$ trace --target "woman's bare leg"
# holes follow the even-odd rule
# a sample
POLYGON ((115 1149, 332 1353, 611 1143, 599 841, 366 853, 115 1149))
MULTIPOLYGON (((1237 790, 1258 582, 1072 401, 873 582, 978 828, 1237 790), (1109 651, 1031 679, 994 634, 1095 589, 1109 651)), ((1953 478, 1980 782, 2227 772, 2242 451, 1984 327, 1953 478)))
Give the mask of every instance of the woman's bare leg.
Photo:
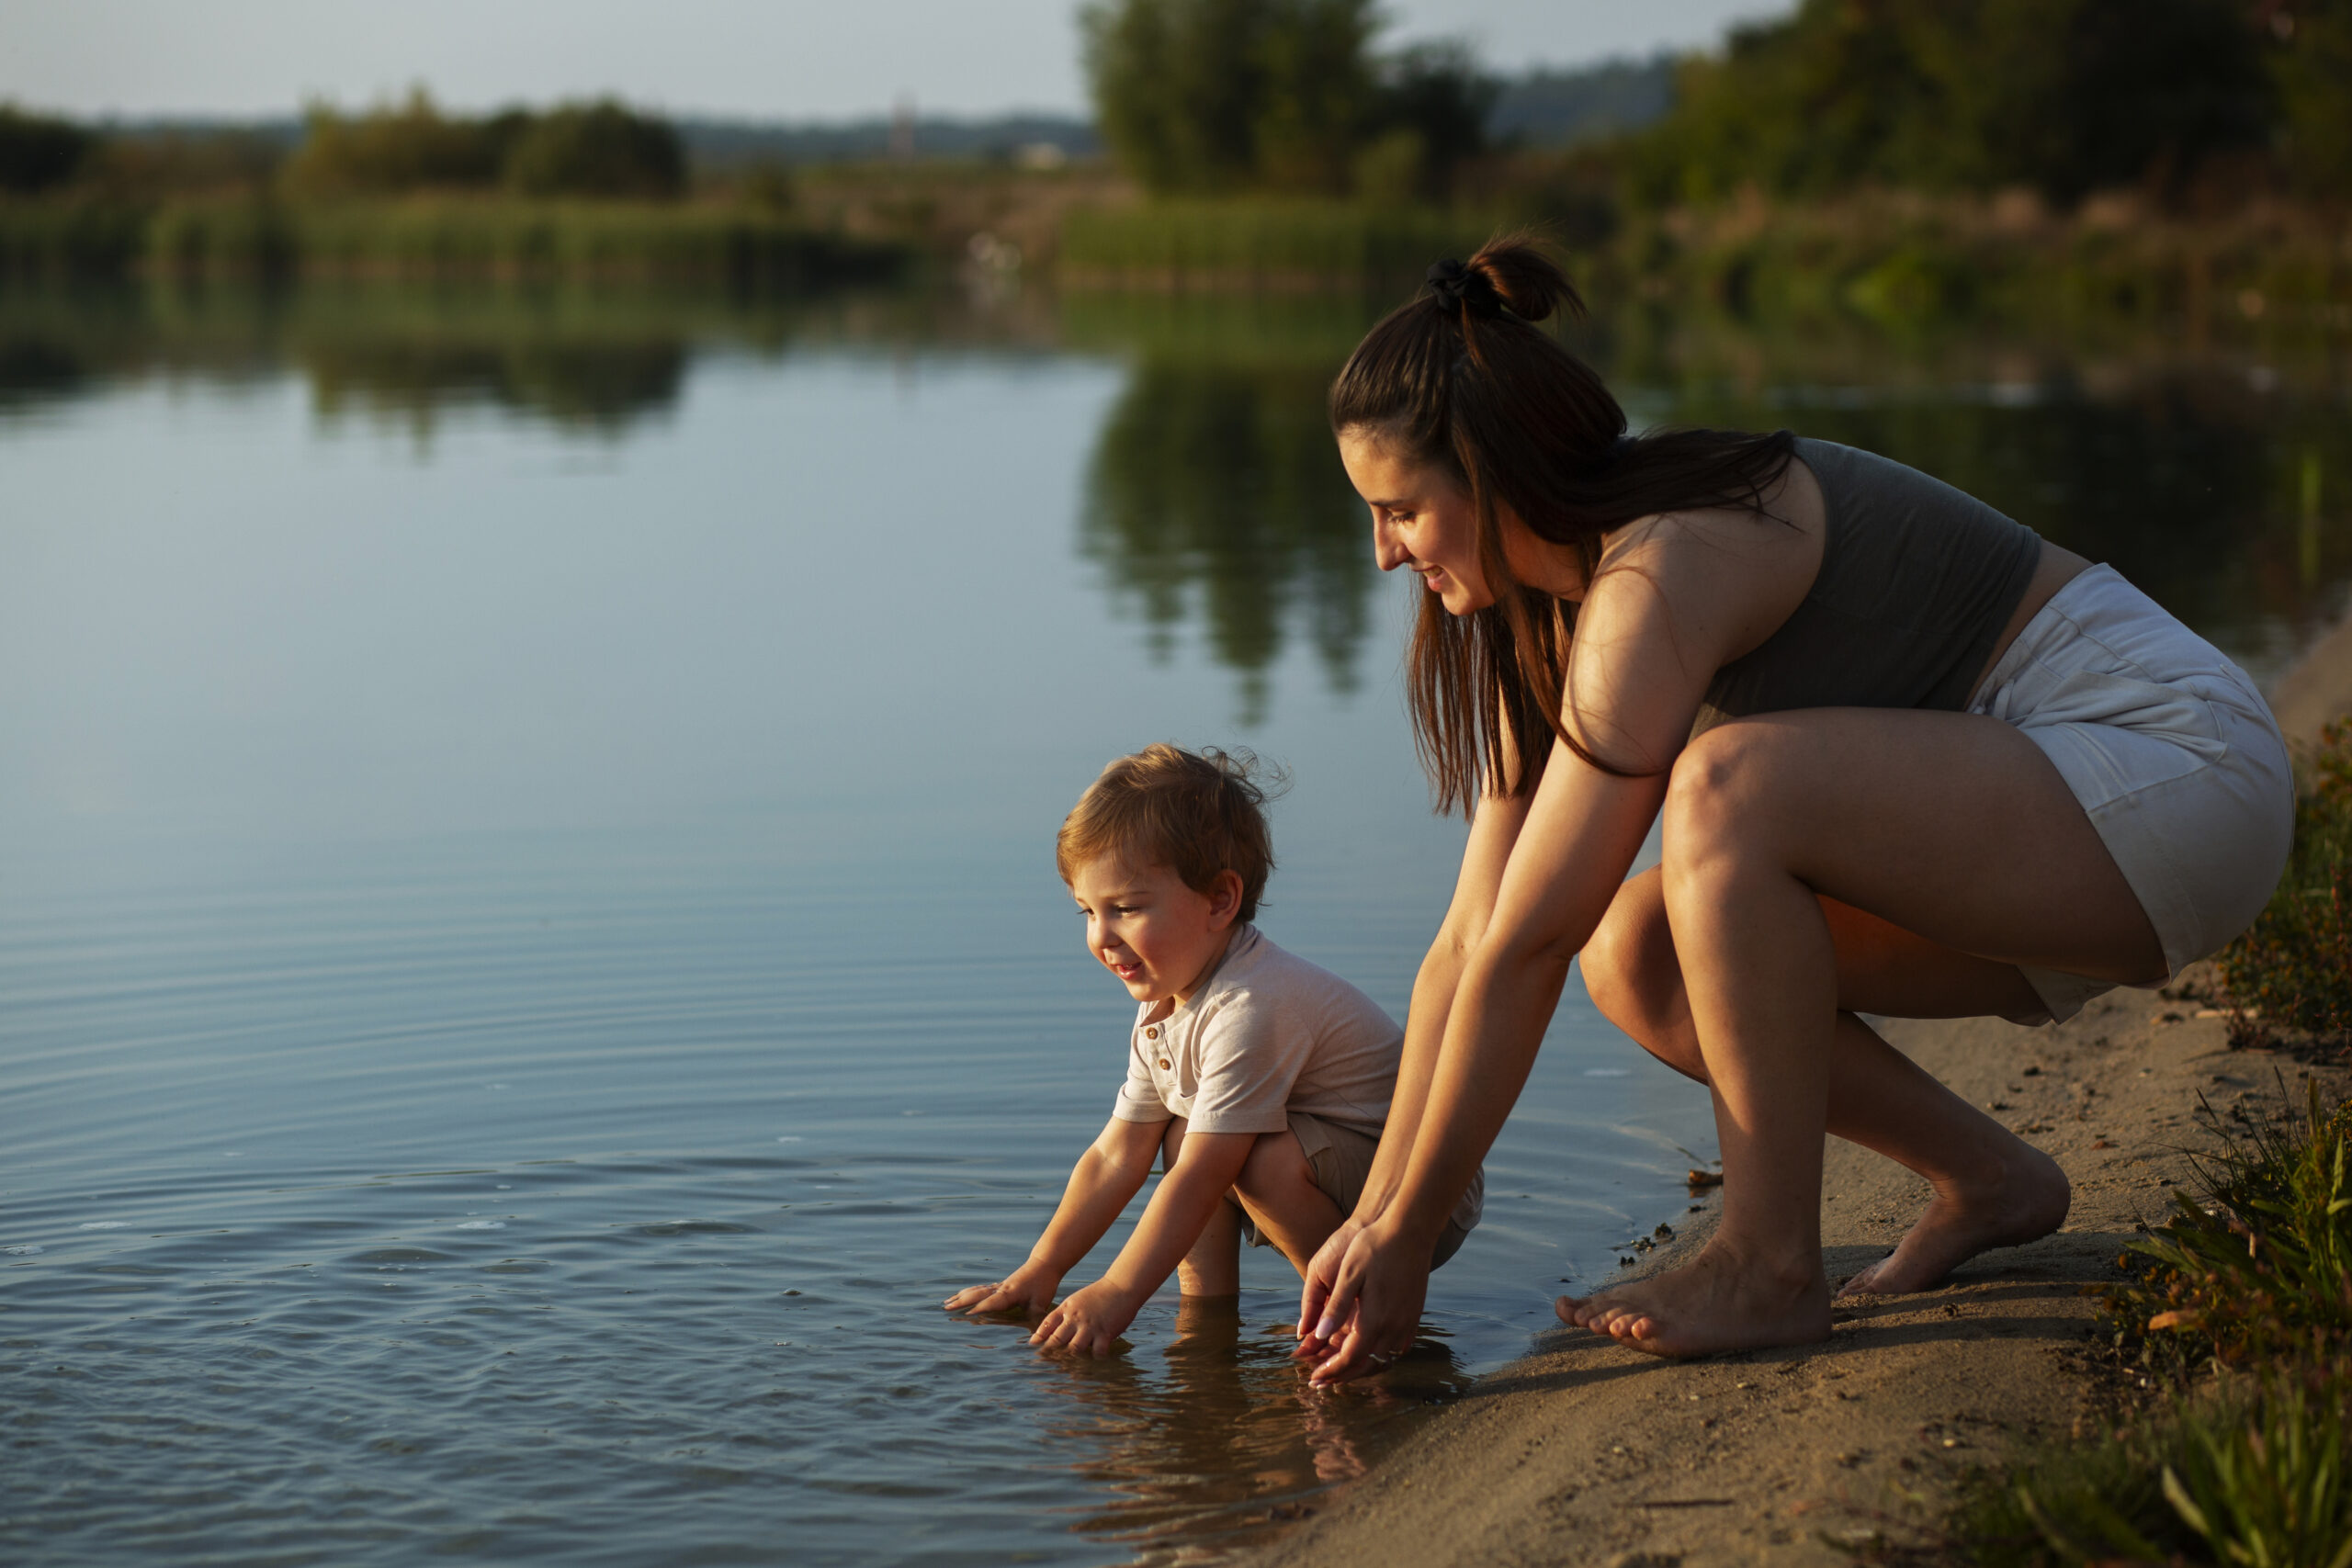
MULTIPOLYGON (((1826 1132, 1886 1155, 1928 1179, 1935 1196, 1892 1255, 1856 1275, 1840 1293, 1904 1292, 1928 1288, 1980 1250, 2032 1240, 2055 1229, 2067 1213, 2070 1187, 2056 1163, 1965 1101, 1884 1042, 1855 1014, 1861 1011, 1903 1017, 2032 1016, 2041 1001, 2016 966, 1942 948, 1848 905, 1820 899, 1836 953, 1839 1010, 1829 1048, 1826 1132)), ((1661 873, 1655 870, 1628 881, 1579 964, 1599 1010, 1659 1059, 1699 1082, 1709 1082, 1667 915, 1661 873)))
MULTIPOLYGON (((2149 921, 2080 808, 2041 751, 2011 727, 1981 716, 1834 708, 1738 720, 1702 736, 1677 762, 1666 806, 1662 887, 1695 1038, 1714 1101, 1725 1170, 1724 1223, 1687 1267, 1567 1304, 1570 1319, 1658 1354, 1683 1355, 1826 1337, 1828 1297, 1819 1261, 1820 1156, 1841 1024, 1838 951, 1822 897, 1847 904, 1955 952, 2135 981, 2162 974, 2162 950, 2149 921)), ((1930 1128, 1945 1121, 1927 1096, 1930 1128)))

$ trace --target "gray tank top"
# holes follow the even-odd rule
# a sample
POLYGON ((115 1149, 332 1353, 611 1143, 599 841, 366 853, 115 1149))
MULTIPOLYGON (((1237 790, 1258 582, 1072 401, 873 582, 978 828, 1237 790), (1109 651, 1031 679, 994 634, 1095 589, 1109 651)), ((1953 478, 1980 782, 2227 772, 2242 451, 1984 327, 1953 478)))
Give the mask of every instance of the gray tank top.
POLYGON ((1736 716, 1807 707, 1852 706, 1960 710, 2040 563, 2040 536, 1977 499, 1917 470, 1866 451, 1801 437, 1795 452, 1817 479, 1825 502, 1825 537, 1818 574, 1804 602, 1765 642, 1716 672, 1691 734, 1736 716))

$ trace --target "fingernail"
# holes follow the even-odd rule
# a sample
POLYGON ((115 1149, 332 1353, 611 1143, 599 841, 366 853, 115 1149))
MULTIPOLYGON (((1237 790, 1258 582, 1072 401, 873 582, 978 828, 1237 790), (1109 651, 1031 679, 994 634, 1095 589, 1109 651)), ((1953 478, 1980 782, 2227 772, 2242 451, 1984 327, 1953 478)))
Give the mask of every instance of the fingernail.
POLYGON ((1331 1337, 1338 1331, 1339 1324, 1335 1318, 1326 1314, 1318 1323, 1316 1332, 1317 1337, 1327 1338, 1331 1337))

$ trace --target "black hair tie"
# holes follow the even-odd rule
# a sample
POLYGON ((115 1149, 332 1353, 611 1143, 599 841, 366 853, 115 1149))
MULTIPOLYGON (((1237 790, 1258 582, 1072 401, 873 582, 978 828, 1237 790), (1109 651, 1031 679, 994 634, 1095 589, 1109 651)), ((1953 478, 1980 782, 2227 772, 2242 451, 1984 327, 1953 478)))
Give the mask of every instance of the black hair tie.
POLYGON ((1461 260, 1445 259, 1430 266, 1424 277, 1435 299, 1450 311, 1466 309, 1474 315, 1486 319, 1501 314, 1502 301, 1492 283, 1483 273, 1468 267, 1461 260))

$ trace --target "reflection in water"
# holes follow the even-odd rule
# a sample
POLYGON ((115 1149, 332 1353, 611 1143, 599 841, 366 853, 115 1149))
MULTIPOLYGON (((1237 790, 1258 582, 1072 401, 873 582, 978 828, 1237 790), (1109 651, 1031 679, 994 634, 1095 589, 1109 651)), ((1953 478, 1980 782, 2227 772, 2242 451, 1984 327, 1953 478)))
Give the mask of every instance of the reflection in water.
POLYGON ((510 341, 381 339, 335 340, 306 344, 301 355, 320 413, 331 422, 353 407, 429 432, 437 408, 478 402, 531 415, 567 428, 616 438, 639 420, 673 407, 683 385, 689 354, 682 340, 668 338, 610 342, 523 339, 510 341))
POLYGON ((1269 672, 1294 626, 1303 625, 1336 692, 1354 689, 1356 654, 1368 626, 1367 588, 1375 576, 1363 514, 1337 457, 1324 412, 1329 366, 1235 366, 1191 358, 1147 358, 1139 364, 1102 430, 1089 473, 1080 538, 1080 554, 1099 567, 1114 598, 1142 619, 1155 660, 1172 655, 1181 626, 1196 615, 1213 656, 1241 677, 1241 723, 1255 724, 1266 716, 1269 672))
POLYGON ((1295 1340, 1288 1323, 1249 1332, 1234 1300, 1182 1300, 1161 1372, 1148 1371, 1133 1354, 1102 1359, 1062 1358, 1058 1387, 1080 1410, 1057 1434, 1080 1438, 1089 1455, 1078 1470, 1117 1500, 1073 1524, 1082 1533, 1124 1541, 1147 1563, 1199 1561, 1272 1520, 1295 1518, 1326 1503, 1314 1495, 1362 1474, 1415 1430, 1413 1415, 1466 1392, 1471 1377, 1428 1325, 1417 1348, 1377 1381, 1338 1391, 1312 1391, 1290 1353, 1295 1340))

